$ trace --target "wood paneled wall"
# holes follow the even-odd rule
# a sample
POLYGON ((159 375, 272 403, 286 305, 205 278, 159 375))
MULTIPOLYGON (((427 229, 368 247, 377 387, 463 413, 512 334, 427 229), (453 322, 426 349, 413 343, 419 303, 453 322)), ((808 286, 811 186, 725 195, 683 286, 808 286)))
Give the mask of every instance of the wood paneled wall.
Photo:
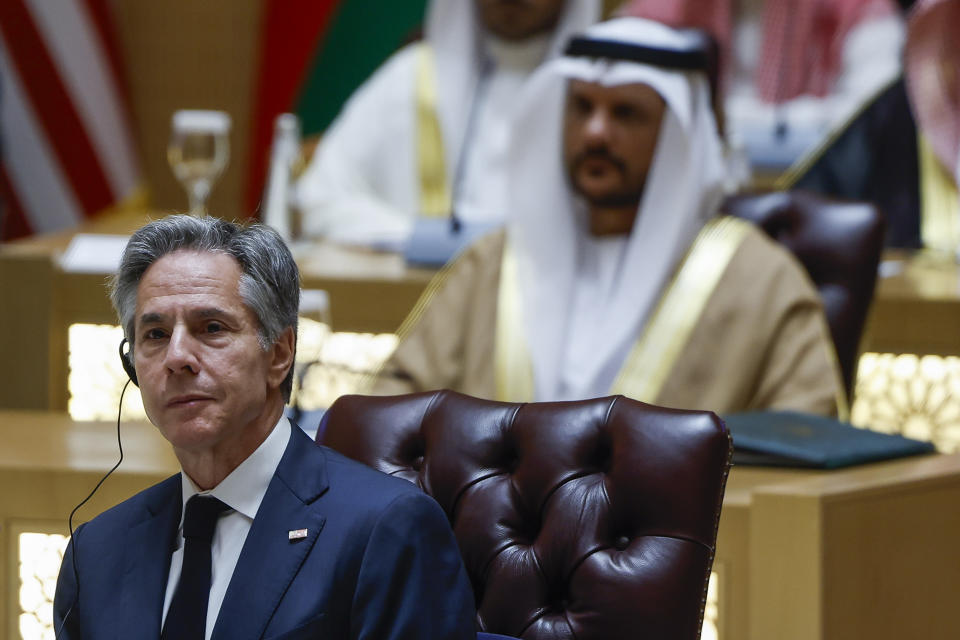
POLYGON ((211 213, 227 217, 245 215, 243 196, 249 157, 249 134, 258 64, 262 0, 124 0, 116 3, 118 27, 130 90, 135 132, 139 143, 143 174, 151 194, 151 204, 160 209, 184 210, 187 206, 186 194, 171 172, 165 157, 172 112, 181 108, 219 109, 229 113, 233 121, 230 163, 225 173, 214 187, 209 205, 211 213))

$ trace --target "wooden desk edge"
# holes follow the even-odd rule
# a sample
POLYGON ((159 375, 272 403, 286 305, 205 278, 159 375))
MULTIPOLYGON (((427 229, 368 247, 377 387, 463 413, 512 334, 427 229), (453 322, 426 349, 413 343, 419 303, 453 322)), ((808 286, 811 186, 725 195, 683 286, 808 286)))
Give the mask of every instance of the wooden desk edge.
POLYGON ((960 454, 933 454, 880 462, 839 470, 818 472, 812 475, 787 481, 758 484, 749 491, 754 495, 789 495, 818 498, 825 500, 840 500, 872 494, 878 494, 894 491, 910 491, 923 487, 929 487, 960 482, 960 454))

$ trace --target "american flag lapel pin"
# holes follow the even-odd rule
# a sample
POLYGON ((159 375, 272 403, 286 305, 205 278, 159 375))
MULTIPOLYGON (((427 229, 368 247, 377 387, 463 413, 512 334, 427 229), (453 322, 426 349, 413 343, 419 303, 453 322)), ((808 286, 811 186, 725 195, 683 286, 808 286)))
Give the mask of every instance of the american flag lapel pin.
POLYGON ((308 534, 308 529, 305 528, 301 529, 290 530, 288 533, 288 539, 292 541, 295 540, 306 538, 308 534))

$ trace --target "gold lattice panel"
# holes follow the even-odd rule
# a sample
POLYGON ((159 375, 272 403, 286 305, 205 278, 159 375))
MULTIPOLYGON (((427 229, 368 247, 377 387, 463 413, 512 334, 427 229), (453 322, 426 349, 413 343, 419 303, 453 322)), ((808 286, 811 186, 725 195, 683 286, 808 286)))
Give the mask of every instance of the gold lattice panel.
POLYGON ((68 538, 60 533, 50 533, 62 530, 62 523, 14 523, 10 527, 11 539, 15 547, 13 557, 16 563, 16 584, 10 604, 12 616, 11 622, 15 629, 13 637, 25 640, 54 640, 55 635, 53 627, 52 608, 58 573, 68 538))
POLYGON ((301 409, 310 410, 329 407, 340 395, 361 391, 364 383, 380 366, 397 346, 397 336, 393 334, 365 334, 341 332, 330 332, 326 325, 301 319, 300 337, 297 349, 296 382, 292 399, 301 409))
MULTIPOLYGON (((74 420, 116 420, 117 407, 121 391, 128 378, 121 366, 117 349, 123 337, 121 327, 111 325, 75 324, 70 326, 68 334, 69 358, 68 390, 69 394, 68 411, 74 420)), ((139 390, 131 383, 124 396, 122 415, 124 420, 137 420, 142 421, 146 419, 139 390)))
POLYGON ((860 359, 851 420, 855 425, 887 433, 898 433, 908 437, 933 442, 939 451, 949 453, 960 451, 960 358, 927 355, 866 353, 860 359))
MULTIPOLYGON (((304 410, 327 407, 340 395, 357 391, 366 376, 375 371, 397 345, 397 337, 392 334, 364 334, 330 331, 328 325, 302 317, 299 324, 294 398, 304 410)), ((69 413, 75 420, 115 420, 120 393, 128 378, 120 365, 117 349, 123 335, 120 327, 111 325, 75 324, 69 328, 69 413)), ((146 420, 138 388, 129 385, 123 403, 123 420, 146 420)))

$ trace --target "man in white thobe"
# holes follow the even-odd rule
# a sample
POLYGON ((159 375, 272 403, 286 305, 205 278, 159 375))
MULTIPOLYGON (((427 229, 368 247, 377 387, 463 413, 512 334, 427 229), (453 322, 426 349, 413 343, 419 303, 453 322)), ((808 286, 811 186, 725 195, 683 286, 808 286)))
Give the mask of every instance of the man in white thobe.
POLYGON ((843 391, 820 300, 802 267, 785 250, 747 222, 719 215, 726 169, 707 84, 703 35, 676 30, 647 20, 626 18, 595 25, 531 78, 520 98, 508 162, 509 201, 507 229, 481 239, 439 275, 400 331, 401 341, 374 386, 378 394, 449 388, 473 395, 513 401, 579 399, 616 393, 668 407, 707 409, 722 413, 760 409, 790 409, 825 414, 842 413, 843 391))
POLYGON ((324 137, 297 187, 296 200, 303 214, 304 233, 350 243, 395 245, 407 239, 417 216, 449 216, 453 211, 463 222, 500 222, 504 219, 505 157, 510 137, 509 116, 524 81, 542 62, 557 55, 571 33, 581 30, 600 17, 600 0, 432 0, 427 11, 424 41, 407 46, 387 61, 351 98, 324 137))

